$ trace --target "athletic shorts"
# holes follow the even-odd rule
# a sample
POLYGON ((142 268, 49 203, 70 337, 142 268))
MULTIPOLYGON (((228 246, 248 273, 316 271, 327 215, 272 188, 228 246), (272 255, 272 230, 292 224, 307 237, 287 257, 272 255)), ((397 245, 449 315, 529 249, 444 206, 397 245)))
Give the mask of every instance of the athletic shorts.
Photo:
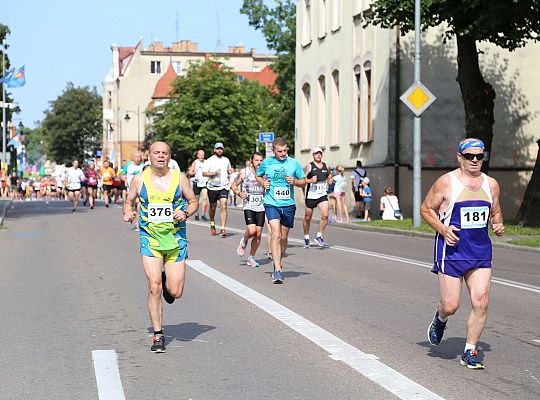
POLYGON ((208 189, 208 199, 210 203, 216 203, 218 200, 223 198, 226 199, 228 198, 229 191, 228 189, 214 190, 208 189))
POLYGON ((112 185, 103 184, 102 187, 103 191, 110 192, 111 192, 111 190, 115 187, 112 185))
POLYGON ((371 205, 372 201, 368 201, 370 202, 364 202, 364 210, 370 211, 371 209, 371 205))
POLYGON ((443 262, 441 261, 436 261, 431 271, 436 274, 440 272, 446 275, 458 278, 464 276, 467 271, 480 268, 492 268, 492 260, 467 260, 451 261, 447 260, 443 262))
POLYGON ((200 194, 205 187, 201 187, 197 186, 197 183, 193 182, 193 191, 196 196, 200 195, 200 194))
POLYGON ((141 242, 140 253, 141 255, 151 257, 159 258, 163 259, 163 263, 176 263, 188 258, 187 245, 182 248, 167 250, 157 250, 149 248, 151 247, 143 246, 141 242))
POLYGON ((279 207, 271 205, 265 204, 264 206, 266 215, 269 221, 279 219, 282 226, 289 228, 294 228, 294 221, 296 206, 294 205, 279 207))
POLYGON ((254 224, 258 227, 263 227, 265 222, 265 211, 261 211, 259 212, 251 210, 244 210, 244 217, 246 225, 254 224))
POLYGON ((310 199, 306 198, 305 201, 305 206, 308 208, 313 209, 317 207, 318 205, 319 204, 325 201, 328 201, 328 196, 326 195, 323 196, 317 199, 310 199))
POLYGON ((356 191, 354 192, 355 202, 362 202, 364 200, 363 197, 364 196, 361 196, 359 191, 356 191))
POLYGON ((68 192, 80 192, 81 190, 81 188, 77 188, 79 189, 67 189, 68 192))

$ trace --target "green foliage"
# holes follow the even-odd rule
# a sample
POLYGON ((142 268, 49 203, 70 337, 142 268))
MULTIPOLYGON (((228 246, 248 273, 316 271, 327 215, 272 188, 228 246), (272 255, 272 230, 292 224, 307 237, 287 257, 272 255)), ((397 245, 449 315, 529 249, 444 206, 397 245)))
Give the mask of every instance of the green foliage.
POLYGON ((26 158, 27 163, 31 165, 36 164, 40 161, 45 154, 45 144, 43 138, 43 130, 41 126, 39 126, 33 129, 27 128, 26 127, 21 130, 25 138, 26 158))
MULTIPOLYGON (((422 0, 421 4, 422 28, 434 27, 444 23, 447 28, 445 35, 449 38, 457 35, 470 37, 476 41, 486 41, 506 49, 514 50, 525 45, 532 40, 537 40, 540 32, 540 1, 536 0, 422 0)), ((414 29, 414 0, 377 0, 372 4, 369 12, 365 14, 366 24, 371 23, 386 28, 399 26, 403 33, 414 29)))
POLYGON ((266 39, 268 48, 274 50, 279 55, 270 68, 278 75, 276 82, 279 91, 277 98, 282 111, 277 124, 277 134, 284 136, 290 143, 294 143, 295 94, 295 62, 296 40, 296 2, 291 0, 276 0, 274 9, 266 6, 262 0, 244 0, 241 12, 249 17, 249 23, 256 29, 261 30, 266 39))
POLYGON ((91 157, 101 146, 103 130, 102 125, 102 100, 95 88, 91 89, 87 87, 75 87, 72 82, 68 82, 64 91, 56 100, 51 101, 49 109, 45 111, 46 115, 42 125, 45 147, 48 158, 61 164, 65 163, 69 164, 75 158, 81 162, 91 157))
POLYGON ((173 156, 183 168, 188 165, 188 160, 193 159, 196 151, 201 148, 211 153, 215 142, 222 141, 225 145, 225 154, 233 164, 239 164, 249 157, 255 146, 255 130, 273 130, 279 109, 269 89, 253 81, 239 81, 237 75, 221 63, 211 60, 204 63, 191 65, 185 77, 177 77, 173 85, 174 98, 163 105, 156 108, 152 113, 154 120, 151 130, 157 132, 151 136, 151 141, 163 140, 171 146, 173 156))

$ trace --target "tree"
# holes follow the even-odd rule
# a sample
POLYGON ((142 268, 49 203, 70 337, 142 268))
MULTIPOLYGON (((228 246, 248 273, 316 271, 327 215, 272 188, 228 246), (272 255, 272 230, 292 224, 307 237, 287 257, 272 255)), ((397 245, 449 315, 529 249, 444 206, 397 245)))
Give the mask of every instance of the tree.
POLYGON ((277 52, 277 59, 272 63, 271 68, 277 74, 276 85, 279 90, 277 97, 281 110, 281 115, 277 124, 278 135, 284 136, 290 143, 294 143, 295 115, 295 63, 296 41, 296 2, 291 0, 276 1, 275 7, 271 8, 265 5, 263 0, 244 0, 243 5, 240 12, 248 16, 250 25, 262 31, 266 39, 268 48, 277 52))
MULTIPOLYGON (((460 1, 450 0, 423 0, 421 4, 422 24, 423 31, 429 27, 445 26, 445 39, 456 38, 458 52, 457 56, 458 72, 457 80, 461 90, 465 113, 466 137, 477 137, 483 140, 486 146, 486 151, 490 153, 493 135, 495 92, 491 84, 484 80, 479 63, 477 42, 486 41, 511 51, 524 46, 531 41, 536 41, 540 32, 540 2, 536 0, 514 0, 510 2, 505 0, 464 0, 460 1)), ((371 5, 371 9, 365 14, 366 24, 372 23, 387 28, 398 26, 403 34, 414 29, 414 0, 377 0, 371 5)), ((484 162, 483 171, 487 172, 489 168, 489 159, 484 162)))
POLYGON ((186 167, 198 149, 212 149, 215 142, 224 142, 227 155, 233 164, 238 164, 247 159, 255 148, 255 131, 263 129, 272 129, 277 118, 278 108, 270 90, 254 81, 239 81, 237 75, 221 63, 210 60, 206 62, 191 65, 185 76, 176 78, 173 84, 173 98, 163 105, 156 107, 151 115, 154 119, 151 132, 145 139, 144 147, 148 147, 151 141, 163 140, 171 146, 172 154, 182 167, 186 167))
POLYGON ((38 164, 42 159, 45 154, 45 144, 43 140, 43 130, 39 122, 37 127, 33 129, 27 127, 23 128, 21 133, 25 136, 26 160, 29 165, 38 164))
POLYGON ((65 163, 69 164, 72 160, 77 159, 81 162, 95 155, 96 150, 100 149, 103 131, 102 124, 102 100, 95 87, 91 89, 87 87, 75 87, 72 82, 68 82, 64 91, 56 100, 50 102, 50 107, 45 112, 45 118, 42 125, 45 147, 48 158, 61 164, 65 163))

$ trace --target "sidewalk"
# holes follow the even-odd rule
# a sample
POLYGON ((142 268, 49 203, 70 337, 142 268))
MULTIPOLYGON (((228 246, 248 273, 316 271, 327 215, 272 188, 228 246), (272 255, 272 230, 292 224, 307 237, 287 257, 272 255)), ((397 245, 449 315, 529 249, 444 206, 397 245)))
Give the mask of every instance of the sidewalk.
MULTIPOLYGON (((435 235, 430 233, 399 229, 374 226, 370 226, 370 223, 357 218, 350 218, 351 223, 330 223, 329 226, 353 230, 359 230, 382 233, 424 238, 433 239, 435 235)), ((491 237, 494 247, 518 250, 529 252, 540 253, 540 248, 524 246, 519 246, 508 243, 510 240, 523 238, 520 236, 516 236, 506 235, 502 237, 493 236, 491 237)), ((301 203, 297 205, 295 220, 299 222, 303 221, 305 210, 305 205, 301 203)), ((316 210, 313 215, 311 223, 314 224, 318 224, 320 219, 318 210, 316 210)), ((242 211, 241 207, 228 206, 228 210, 233 210, 242 211)))
POLYGON ((0 227, 3 226, 3 223, 6 216, 7 210, 12 202, 11 199, 5 198, 1 198, 0 201, 0 227))

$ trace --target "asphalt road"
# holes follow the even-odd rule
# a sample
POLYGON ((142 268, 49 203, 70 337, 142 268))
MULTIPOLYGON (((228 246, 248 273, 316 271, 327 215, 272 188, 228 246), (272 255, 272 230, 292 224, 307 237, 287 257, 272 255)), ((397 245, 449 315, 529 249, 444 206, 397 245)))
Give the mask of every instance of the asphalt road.
POLYGON ((461 309, 449 321, 444 340, 439 347, 430 347, 425 334, 438 298, 437 278, 428 269, 432 254, 432 240, 330 227, 325 238, 336 247, 302 249, 301 223, 292 231, 289 251, 284 261, 284 285, 271 284, 271 262, 264 258, 265 246, 259 251, 262 268, 247 268, 235 253, 244 221, 240 210, 230 210, 229 238, 211 237, 207 225, 193 221, 188 227, 190 264, 184 297, 171 305, 165 304, 164 331, 167 337, 167 353, 158 355, 149 351, 151 327, 146 309, 146 284, 138 251, 137 233, 122 221, 120 208, 82 209, 73 215, 68 202, 14 202, 0 233, 0 308, 2 317, 0 399, 149 399, 359 399, 424 398, 540 399, 540 254, 510 249, 494 249, 494 276, 488 321, 478 349, 487 369, 475 372, 459 365, 459 356, 464 345, 465 324, 470 306, 464 295, 461 309), (112 363, 100 364, 99 354, 105 354, 112 363))

